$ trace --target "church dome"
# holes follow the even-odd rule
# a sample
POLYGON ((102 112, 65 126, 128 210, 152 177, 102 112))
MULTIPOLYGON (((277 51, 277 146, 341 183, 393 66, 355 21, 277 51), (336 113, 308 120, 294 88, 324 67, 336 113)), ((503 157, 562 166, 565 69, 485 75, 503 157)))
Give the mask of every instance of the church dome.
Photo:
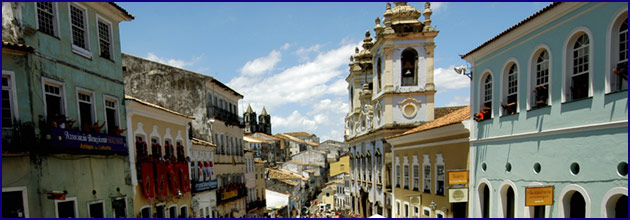
POLYGON ((393 25, 400 24, 420 23, 421 22, 417 19, 421 16, 421 12, 413 6, 409 5, 408 6, 406 2, 395 2, 395 7, 391 9, 391 21, 393 25))

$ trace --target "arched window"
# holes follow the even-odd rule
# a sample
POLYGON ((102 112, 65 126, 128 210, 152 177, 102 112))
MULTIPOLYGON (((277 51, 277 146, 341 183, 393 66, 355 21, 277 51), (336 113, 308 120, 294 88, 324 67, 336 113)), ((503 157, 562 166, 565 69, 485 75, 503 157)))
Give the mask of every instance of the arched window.
POLYGON ((481 218, 489 218, 490 216, 490 190, 487 184, 484 183, 480 188, 479 193, 479 197, 481 208, 481 218))
POLYGON ((590 48, 590 41, 588 36, 584 32, 578 37, 576 38, 575 42, 571 44, 570 57, 569 82, 570 90, 569 101, 578 99, 588 97, 589 83, 589 66, 590 56, 589 52, 590 48))
POLYGON ((411 48, 407 48, 402 52, 401 59, 401 86, 413 86, 417 85, 417 65, 418 55, 415 50, 411 48))
POLYGON ((569 196, 568 206, 565 206, 565 217, 574 218, 585 218, 586 216, 586 203, 584 198, 580 192, 574 191, 570 197, 569 196))
POLYGON ((380 56, 379 56, 377 60, 377 91, 378 93, 381 89, 382 91, 382 60, 380 56))
POLYGON ((546 49, 543 49, 535 56, 533 64, 534 65, 533 70, 534 70, 533 77, 532 100, 531 104, 533 108, 547 106, 549 103, 549 77, 550 73, 549 62, 550 58, 549 53, 546 49))
POLYGON ((627 11, 622 15, 618 17, 614 24, 611 36, 612 48, 612 69, 610 79, 610 91, 613 92, 628 89, 627 71, 628 65, 628 42, 627 11))
POLYGON ((482 77, 481 86, 480 105, 479 114, 476 114, 475 119, 476 120, 482 120, 488 119, 492 117, 492 77, 490 73, 486 73, 485 77, 482 77), (478 119, 477 119, 477 115, 481 115, 478 119))
POLYGON ((505 186, 501 191, 502 195, 501 197, 502 201, 503 217, 508 218, 514 218, 515 216, 515 196, 513 188, 510 186, 505 186))
POLYGON ((518 68, 516 64, 512 63, 513 64, 509 64, 507 70, 504 75, 503 84, 504 91, 503 100, 501 103, 504 111, 504 115, 508 115, 515 114, 517 110, 517 100, 518 72, 518 68))

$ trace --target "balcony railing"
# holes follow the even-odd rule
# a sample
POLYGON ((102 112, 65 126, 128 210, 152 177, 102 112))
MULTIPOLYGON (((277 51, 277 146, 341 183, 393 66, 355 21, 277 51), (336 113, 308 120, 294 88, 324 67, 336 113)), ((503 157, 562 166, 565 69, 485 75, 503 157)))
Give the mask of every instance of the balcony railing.
POLYGON ((246 190, 245 184, 229 184, 228 186, 220 187, 217 191, 217 203, 220 204, 226 203, 243 197, 247 196, 247 188, 246 190))
POLYGON ((211 109, 210 117, 213 117, 219 120, 224 121, 226 125, 230 125, 237 126, 243 128, 244 128, 243 118, 238 116, 237 114, 229 112, 229 111, 222 109, 217 106, 212 106, 211 109))

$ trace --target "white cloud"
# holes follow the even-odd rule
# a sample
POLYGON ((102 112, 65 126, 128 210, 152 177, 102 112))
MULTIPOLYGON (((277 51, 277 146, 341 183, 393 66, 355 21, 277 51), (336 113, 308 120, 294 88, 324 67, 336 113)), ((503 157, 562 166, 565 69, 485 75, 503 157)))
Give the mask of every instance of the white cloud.
POLYGON ((311 53, 315 52, 319 52, 321 45, 319 44, 317 44, 307 48, 302 47, 295 51, 296 54, 300 57, 300 61, 306 61, 310 60, 309 55, 311 53))
POLYGON ((284 45, 280 48, 283 50, 288 50, 286 49, 290 48, 291 44, 287 42, 288 43, 282 44, 284 45))
POLYGON ((318 102, 319 103, 313 104, 312 109, 309 113, 310 114, 324 113, 339 114, 343 115, 343 114, 347 113, 348 109, 348 103, 342 102, 340 97, 334 100, 334 101, 330 99, 323 99, 318 102))
POLYGON ((151 52, 149 52, 145 58, 149 60, 150 60, 161 63, 180 68, 184 68, 184 67, 193 65, 201 59, 201 56, 198 56, 194 57, 189 61, 178 59, 160 57, 155 54, 151 52))
MULTIPOLYGON (((446 10, 446 9, 448 6, 447 2, 431 2, 431 8, 433 12, 441 11, 442 10, 446 10)), ((422 9, 421 11, 423 11, 422 9)))
POLYGON ((260 57, 246 63, 240 70, 242 74, 247 75, 259 75, 273 69, 277 63, 281 61, 282 55, 278 50, 272 50, 268 55, 264 57, 260 57))
POLYGON ((325 134, 320 137, 320 141, 330 140, 343 141, 344 141, 344 139, 343 134, 344 136, 343 130, 342 130, 332 129, 334 130, 330 130, 329 133, 325 134))
POLYGON ((345 85, 338 79, 347 72, 346 68, 348 62, 346 58, 353 54, 354 48, 359 44, 355 43, 342 46, 342 47, 319 53, 313 61, 308 62, 289 67, 278 73, 263 77, 258 75, 253 76, 244 74, 231 80, 227 85, 244 95, 243 103, 264 103, 268 110, 289 103, 306 105, 312 103, 317 102, 319 98, 327 94, 336 95, 345 95, 345 85))
POLYGON ((470 103, 470 96, 456 96, 445 106, 462 106, 469 105, 470 103))
POLYGON ((470 79, 466 76, 458 74, 453 70, 454 66, 453 64, 448 68, 438 68, 434 70, 434 83, 437 88, 438 92, 445 92, 449 90, 453 90, 457 89, 468 88, 470 87, 470 79))
POLYGON ((314 119, 310 119, 305 116, 301 114, 295 109, 288 117, 283 117, 275 115, 271 117, 272 125, 275 128, 283 128, 287 130, 297 131, 301 131, 314 132, 318 127, 318 122, 314 119))

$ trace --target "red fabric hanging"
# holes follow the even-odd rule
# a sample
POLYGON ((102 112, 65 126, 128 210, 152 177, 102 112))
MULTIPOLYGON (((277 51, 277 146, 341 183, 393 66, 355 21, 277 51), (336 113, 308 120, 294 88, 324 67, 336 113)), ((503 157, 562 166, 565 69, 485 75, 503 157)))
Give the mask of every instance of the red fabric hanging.
POLYGON ((145 163, 141 163, 141 186, 142 192, 145 197, 145 198, 150 199, 155 197, 155 191, 153 179, 153 163, 147 162, 143 162, 145 163))
POLYGON ((180 185, 180 181, 177 174, 177 168, 176 164, 174 164, 170 163, 169 165, 168 163, 168 171, 169 187, 171 190, 172 194, 177 196, 180 191, 181 193, 180 185))
POLYGON ((189 171, 188 168, 187 163, 179 163, 177 164, 179 169, 178 172, 180 178, 181 188, 182 193, 185 193, 190 191, 189 171))
POLYGON ((160 162, 159 161, 156 165, 157 169, 157 177, 156 186, 157 190, 156 191, 157 197, 166 197, 168 194, 167 186, 168 184, 167 178, 168 166, 167 164, 160 162))

